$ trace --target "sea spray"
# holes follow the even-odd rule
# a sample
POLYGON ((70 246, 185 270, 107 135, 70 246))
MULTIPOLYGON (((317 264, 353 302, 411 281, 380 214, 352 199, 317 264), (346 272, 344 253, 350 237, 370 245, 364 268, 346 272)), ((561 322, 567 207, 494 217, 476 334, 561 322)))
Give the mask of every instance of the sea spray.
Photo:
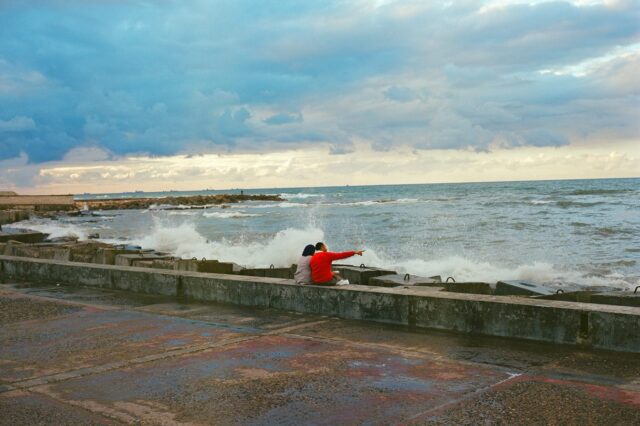
POLYGON ((224 239, 217 241, 209 241, 197 231, 196 226, 190 222, 184 222, 178 225, 164 222, 158 218, 154 218, 154 229, 147 236, 137 239, 132 239, 132 243, 148 248, 169 252, 178 257, 187 258, 195 257, 199 258, 216 259, 222 261, 234 262, 247 267, 267 267, 271 265, 282 267, 289 266, 297 261, 305 245, 321 241, 324 237, 323 231, 317 228, 301 229, 288 228, 277 233, 271 238, 265 241, 246 241, 245 237, 236 240, 224 239))

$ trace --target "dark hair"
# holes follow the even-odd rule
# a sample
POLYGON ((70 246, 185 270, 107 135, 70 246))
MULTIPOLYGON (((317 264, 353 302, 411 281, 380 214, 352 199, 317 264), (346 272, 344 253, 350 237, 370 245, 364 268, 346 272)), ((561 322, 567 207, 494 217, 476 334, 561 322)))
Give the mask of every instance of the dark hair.
POLYGON ((310 256, 314 254, 316 249, 315 248, 313 245, 310 244, 306 246, 305 247, 302 253, 302 256, 310 256))
POLYGON ((322 248, 325 244, 322 242, 317 242, 315 246, 315 250, 321 250, 322 248))

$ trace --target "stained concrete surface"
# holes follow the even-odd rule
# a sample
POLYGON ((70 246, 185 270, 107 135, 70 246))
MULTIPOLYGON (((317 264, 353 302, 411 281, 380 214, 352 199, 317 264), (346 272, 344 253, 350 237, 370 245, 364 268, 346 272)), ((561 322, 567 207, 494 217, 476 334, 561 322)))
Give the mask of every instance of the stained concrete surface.
POLYGON ((0 302, 10 314, 0 331, 0 425, 9 424, 361 424, 640 424, 640 356, 583 349, 572 347, 413 329, 264 309, 255 309, 216 304, 187 303, 174 299, 87 288, 58 287, 50 284, 10 283, 0 285, 0 302))

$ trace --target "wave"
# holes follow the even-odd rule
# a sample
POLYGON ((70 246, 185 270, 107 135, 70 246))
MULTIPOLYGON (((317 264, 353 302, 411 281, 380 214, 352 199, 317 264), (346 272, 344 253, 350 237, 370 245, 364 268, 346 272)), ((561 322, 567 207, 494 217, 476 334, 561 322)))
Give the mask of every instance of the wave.
POLYGON ((635 191, 631 189, 594 189, 592 190, 576 190, 568 193, 567 195, 605 195, 618 194, 622 194, 635 191))
POLYGON ((371 200, 348 202, 328 203, 324 205, 331 206, 370 206, 394 204, 400 204, 415 203, 421 200, 414 198, 402 198, 400 199, 389 199, 371 200))
POLYGON ((48 238, 50 239, 64 237, 70 237, 82 240, 87 239, 91 231, 83 228, 75 224, 49 220, 50 219, 40 220, 29 220, 18 222, 11 225, 17 228, 25 228, 44 233, 49 234, 48 238))
POLYGON ((311 203, 283 202, 271 204, 265 204, 249 205, 237 206, 237 208, 284 208, 307 207, 315 207, 319 206, 326 207, 343 206, 347 207, 358 206, 372 206, 394 204, 403 204, 419 202, 421 200, 414 198, 403 198, 399 199, 390 199, 370 200, 347 202, 319 202, 311 203))
MULTIPOLYGON (((627 277, 614 271, 608 271, 604 274, 597 274, 593 271, 587 271, 563 268, 546 262, 533 262, 512 267, 499 265, 458 256, 452 256, 435 259, 390 259, 365 246, 366 251, 362 257, 356 257, 340 261, 340 263, 358 265, 362 264, 394 270, 401 274, 408 273, 423 276, 440 275, 444 278, 451 276, 458 281, 475 281, 492 282, 517 279, 536 282, 558 287, 574 283, 590 286, 607 286, 617 288, 630 289, 637 285, 638 278, 627 277)), ((287 267, 296 262, 306 244, 324 240, 324 233, 320 228, 311 227, 303 229, 287 228, 264 240, 256 241, 247 241, 242 238, 231 240, 209 241, 197 231, 193 224, 167 225, 157 221, 154 229, 148 236, 130 242, 144 247, 165 251, 184 258, 195 257, 235 262, 246 267, 267 267, 272 264, 277 267, 287 267)))
POLYGON ((615 272, 610 272, 603 275, 598 275, 581 270, 565 269, 547 262, 534 262, 513 267, 497 265, 487 262, 473 260, 459 256, 452 256, 443 258, 426 260, 420 259, 396 260, 389 260, 379 255, 373 250, 367 250, 362 257, 355 261, 348 259, 341 263, 357 265, 363 264, 395 270, 401 274, 408 273, 423 276, 440 275, 444 278, 451 276, 459 282, 470 281, 477 281, 493 283, 502 280, 525 280, 544 284, 555 287, 561 287, 572 284, 578 284, 588 286, 606 286, 614 288, 631 289, 640 284, 640 279, 626 276, 615 272))
POLYGON ((602 204, 606 204, 603 202, 587 202, 565 201, 558 201, 557 200, 556 205, 561 208, 570 208, 574 207, 581 208, 591 207, 602 204))
POLYGON ((623 228, 601 227, 596 229, 595 233, 601 236, 607 236, 625 234, 623 235, 633 234, 633 232, 629 230, 623 228))
POLYGON ((288 200, 291 199, 304 199, 320 197, 324 198, 326 196, 323 194, 319 194, 299 193, 281 193, 280 196, 288 200))
POLYGON ((259 214, 253 214, 242 212, 237 211, 229 212, 217 212, 204 212, 202 216, 209 218, 220 218, 224 219, 231 218, 236 218, 255 217, 262 216, 259 214))
POLYGON ((170 211, 169 210, 168 215, 174 216, 178 215, 179 216, 193 216, 199 213, 196 211, 188 211, 190 210, 184 211, 180 210, 178 211, 170 211))
POLYGON ((297 262, 305 245, 324 240, 324 232, 316 228, 299 229, 289 228, 275 234, 271 239, 264 241, 252 241, 248 242, 241 238, 237 240, 231 240, 209 241, 197 231, 193 223, 183 223, 179 225, 165 224, 156 219, 154 228, 147 236, 129 241, 145 248, 152 248, 156 250, 166 251, 183 258, 197 257, 232 262, 248 267, 267 267, 272 264, 279 267, 287 267, 297 262))
POLYGON ((273 208, 283 208, 304 207, 308 207, 316 204, 310 204, 290 202, 284 201, 286 202, 282 202, 270 204, 262 204, 252 205, 234 206, 232 207, 239 208, 256 208, 260 209, 273 208))

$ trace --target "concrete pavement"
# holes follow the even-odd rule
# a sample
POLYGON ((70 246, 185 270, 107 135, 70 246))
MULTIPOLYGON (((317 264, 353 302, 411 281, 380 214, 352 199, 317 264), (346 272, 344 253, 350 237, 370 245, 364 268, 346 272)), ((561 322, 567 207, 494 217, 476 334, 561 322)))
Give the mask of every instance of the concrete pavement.
POLYGON ((639 355, 579 349, 575 347, 411 329, 405 327, 358 322, 283 311, 201 303, 184 303, 172 298, 90 288, 11 282, 0 285, 0 425, 65 424, 515 424, 640 424, 640 359, 639 355))

